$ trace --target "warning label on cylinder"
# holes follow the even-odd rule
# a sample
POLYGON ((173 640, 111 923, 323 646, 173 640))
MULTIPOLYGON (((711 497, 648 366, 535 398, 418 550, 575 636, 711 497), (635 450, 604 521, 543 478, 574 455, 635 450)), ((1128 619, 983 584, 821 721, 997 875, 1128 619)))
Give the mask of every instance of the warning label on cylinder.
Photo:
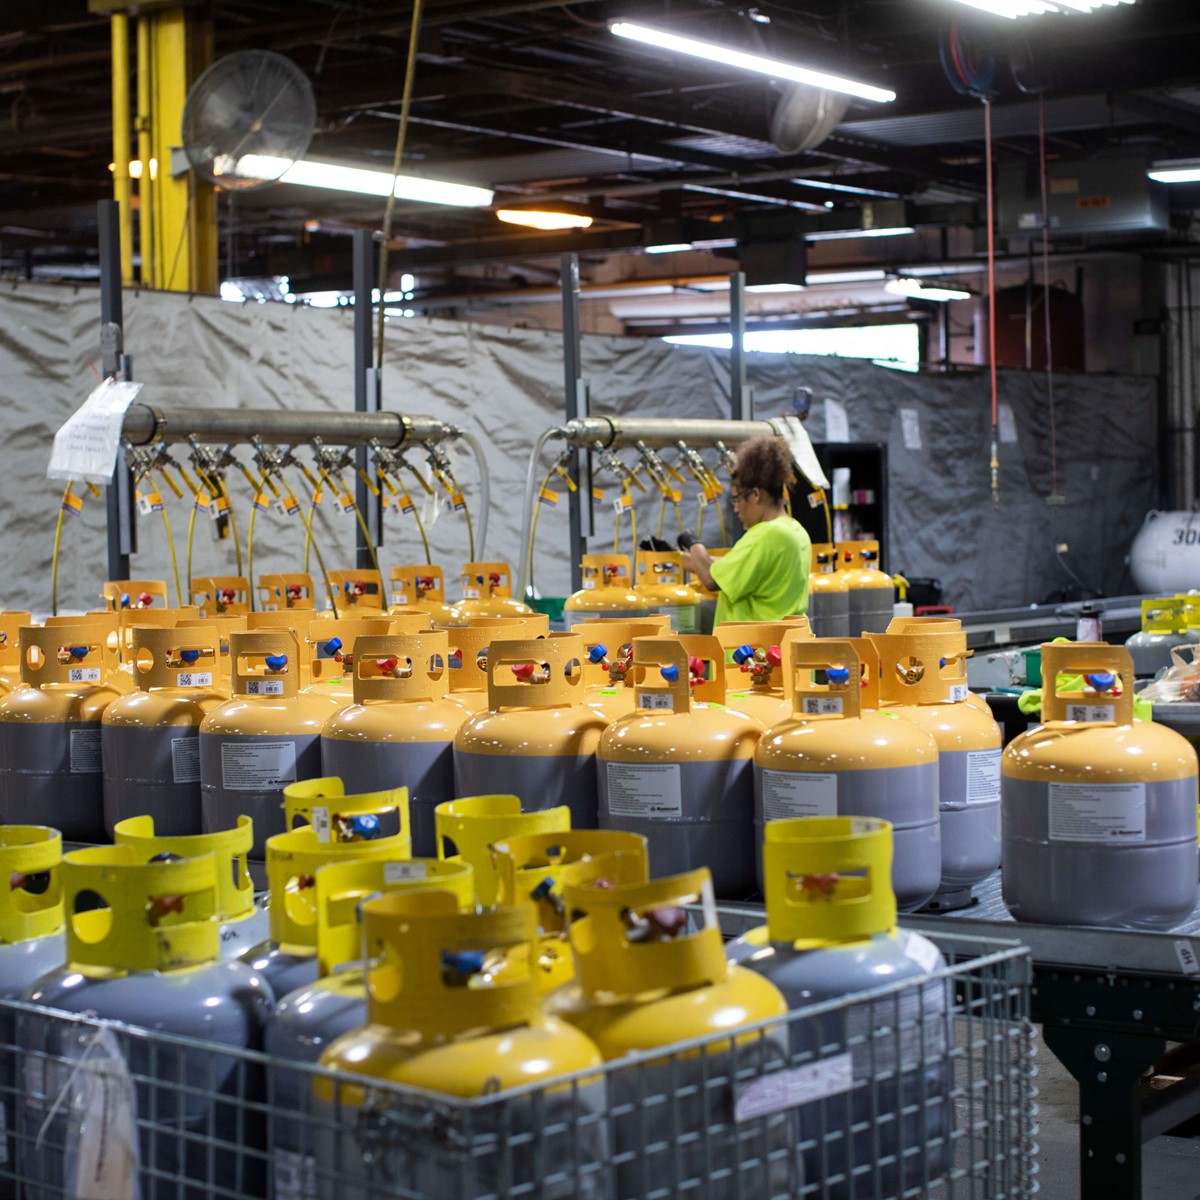
POLYGON ((999 803, 1001 788, 1001 750, 971 751, 967 753, 966 792, 966 804, 999 803))
POLYGON ((1144 783, 1114 784, 1058 784, 1048 784, 1049 804, 1049 836, 1052 841, 1102 843, 1106 844, 1143 843, 1146 839, 1146 804, 1144 783))
POLYGON ((680 768, 678 764, 607 763, 608 809, 610 815, 666 820, 680 818, 682 814, 680 768))
POLYGON ((190 736, 180 737, 171 739, 171 749, 173 780, 176 784, 199 782, 200 774, 199 740, 197 734, 190 736))
POLYGON ((837 774, 832 772, 810 773, 763 770, 762 775, 763 816, 765 820, 784 819, 798 817, 832 817, 837 815, 837 774))
POLYGON ((280 787, 296 781, 296 747, 292 741, 256 743, 225 743, 221 745, 222 785, 227 790, 256 791, 280 787))
POLYGON ((70 773, 99 773, 102 768, 101 731, 99 727, 92 729, 76 729, 70 731, 70 773))

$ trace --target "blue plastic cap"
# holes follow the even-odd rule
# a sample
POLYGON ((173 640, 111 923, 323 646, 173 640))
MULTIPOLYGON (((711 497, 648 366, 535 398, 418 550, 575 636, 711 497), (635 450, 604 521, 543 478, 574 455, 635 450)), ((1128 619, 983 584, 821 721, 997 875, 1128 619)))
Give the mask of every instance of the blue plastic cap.
POLYGON ((604 644, 600 643, 591 648, 588 653, 589 661, 594 664, 600 664, 607 655, 607 649, 604 644))
POLYGON ((945 657, 941 657, 939 660, 939 667, 944 669, 946 665, 947 661, 945 657))
POLYGON ((120 598, 121 607, 125 608, 129 607, 131 600, 129 593, 123 593, 120 598))
POLYGON ((539 901, 543 899, 551 893, 555 886, 555 880, 551 877, 546 877, 538 883, 536 887, 531 891, 531 898, 535 901, 539 901))
POLYGON ((1099 691, 1107 691, 1112 689, 1116 682, 1116 677, 1111 673, 1093 673, 1085 676, 1086 682, 1099 691))
POLYGON ((180 650, 180 660, 187 664, 193 664, 200 658, 200 650, 180 650))
POLYGON ((333 655, 342 649, 343 643, 340 638, 335 637, 330 639, 325 643, 323 648, 328 655, 333 655))
POLYGON ((80 660, 86 658, 89 652, 89 648, 84 646, 69 647, 69 652, 72 658, 80 660))
POLYGON ((849 669, 845 667, 830 667, 827 672, 827 677, 830 683, 840 685, 848 682, 850 675, 849 669))
POLYGON ((275 672, 283 671, 286 667, 288 662, 288 656, 286 655, 269 655, 265 656, 265 662, 268 670, 275 672))
POLYGON ((371 814, 364 814, 345 819, 345 825, 351 834, 365 840, 372 840, 380 836, 382 831, 379 818, 371 814))
POLYGON ((467 951, 453 952, 443 950, 441 958, 443 969, 464 976, 479 974, 483 970, 485 956, 483 951, 467 951))
POLYGON ((732 659, 735 664, 741 665, 752 658, 754 653, 753 647, 748 644, 744 644, 737 647, 732 654, 732 659))
POLYGON ((669 683, 677 682, 679 677, 679 667, 673 664, 659 668, 663 679, 669 683))
POLYGON ((343 589, 348 595, 351 591, 352 586, 350 581, 345 581, 343 584, 343 589))

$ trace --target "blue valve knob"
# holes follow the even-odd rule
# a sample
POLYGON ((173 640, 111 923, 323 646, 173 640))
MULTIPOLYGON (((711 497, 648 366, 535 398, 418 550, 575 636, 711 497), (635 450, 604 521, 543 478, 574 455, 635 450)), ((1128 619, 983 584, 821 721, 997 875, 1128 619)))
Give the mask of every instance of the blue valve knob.
POLYGON ((180 657, 181 661, 189 665, 193 664, 200 658, 200 651, 194 649, 190 650, 180 650, 180 657))
POLYGON ((939 667, 943 669, 946 667, 947 661, 945 657, 941 657, 939 660, 939 667))
POLYGON ((483 969, 485 956, 483 951, 466 951, 454 952, 442 950, 441 959, 443 970, 461 976, 468 976, 480 973, 483 969))
POLYGON ((345 833, 351 837, 363 840, 372 840, 382 835, 381 823, 378 817, 371 813, 343 818, 342 825, 345 833))
POLYGON ((849 669, 845 667, 832 667, 827 670, 827 677, 830 684, 840 685, 848 683, 850 675, 849 669))
POLYGON ((69 654, 73 659, 80 660, 86 658, 89 652, 89 648, 85 646, 75 646, 69 648, 69 654))
POLYGON ((265 656, 265 662, 267 669, 273 672, 278 672, 282 671, 286 668, 288 661, 288 657, 285 653, 284 655, 269 655, 265 656))
POLYGON ((335 637, 328 640, 324 645, 323 649, 328 655, 332 656, 342 649, 343 643, 340 638, 335 637))
POLYGON ((674 683, 678 681, 679 677, 679 669, 677 665, 671 665, 660 667, 660 672, 663 679, 669 683, 674 683))
POLYGON ((1102 692, 1111 690, 1115 686, 1116 678, 1114 674, 1110 673, 1095 673, 1085 675, 1085 679, 1087 683, 1098 691, 1102 692))
POLYGON ((589 650, 588 655, 589 661, 594 664, 600 664, 607 655, 607 649, 604 644, 598 643, 589 650))
POLYGON ((551 877, 547 877, 540 881, 537 885, 531 892, 531 898, 535 901, 540 901, 549 895, 553 890, 555 886, 555 880, 551 877))
POLYGON ((753 658, 754 652, 753 647, 748 644, 742 644, 735 649, 732 654, 732 659, 735 664, 741 665, 753 658))
POLYGON ((131 601, 131 596, 127 593, 122 593, 120 599, 120 604, 122 608, 129 608, 131 601))

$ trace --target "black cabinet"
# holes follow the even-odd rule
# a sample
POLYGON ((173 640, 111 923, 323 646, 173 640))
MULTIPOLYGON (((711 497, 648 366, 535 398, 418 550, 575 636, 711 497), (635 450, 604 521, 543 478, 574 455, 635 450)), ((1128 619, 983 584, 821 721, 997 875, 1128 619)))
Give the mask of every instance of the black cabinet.
MULTIPOLYGON (((887 447, 882 443, 813 443, 817 458, 832 484, 828 494, 834 541, 876 540, 880 546, 880 564, 883 570, 890 570, 887 537, 887 447)), ((823 543, 830 540, 824 506, 810 506, 811 485, 803 478, 792 489, 792 511, 795 518, 804 526, 813 542, 823 543)))

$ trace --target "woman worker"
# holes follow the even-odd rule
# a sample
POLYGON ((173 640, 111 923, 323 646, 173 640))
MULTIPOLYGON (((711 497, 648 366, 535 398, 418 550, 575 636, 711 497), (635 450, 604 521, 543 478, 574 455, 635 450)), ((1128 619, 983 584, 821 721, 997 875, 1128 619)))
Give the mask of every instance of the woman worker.
POLYGON ((801 525, 784 512, 784 495, 793 475, 791 452, 782 438, 766 434, 753 437, 738 449, 729 493, 735 511, 746 531, 724 557, 714 560, 702 543, 694 542, 682 555, 683 566, 694 573, 706 588, 719 591, 714 623, 776 620, 806 613, 812 541, 801 525))

